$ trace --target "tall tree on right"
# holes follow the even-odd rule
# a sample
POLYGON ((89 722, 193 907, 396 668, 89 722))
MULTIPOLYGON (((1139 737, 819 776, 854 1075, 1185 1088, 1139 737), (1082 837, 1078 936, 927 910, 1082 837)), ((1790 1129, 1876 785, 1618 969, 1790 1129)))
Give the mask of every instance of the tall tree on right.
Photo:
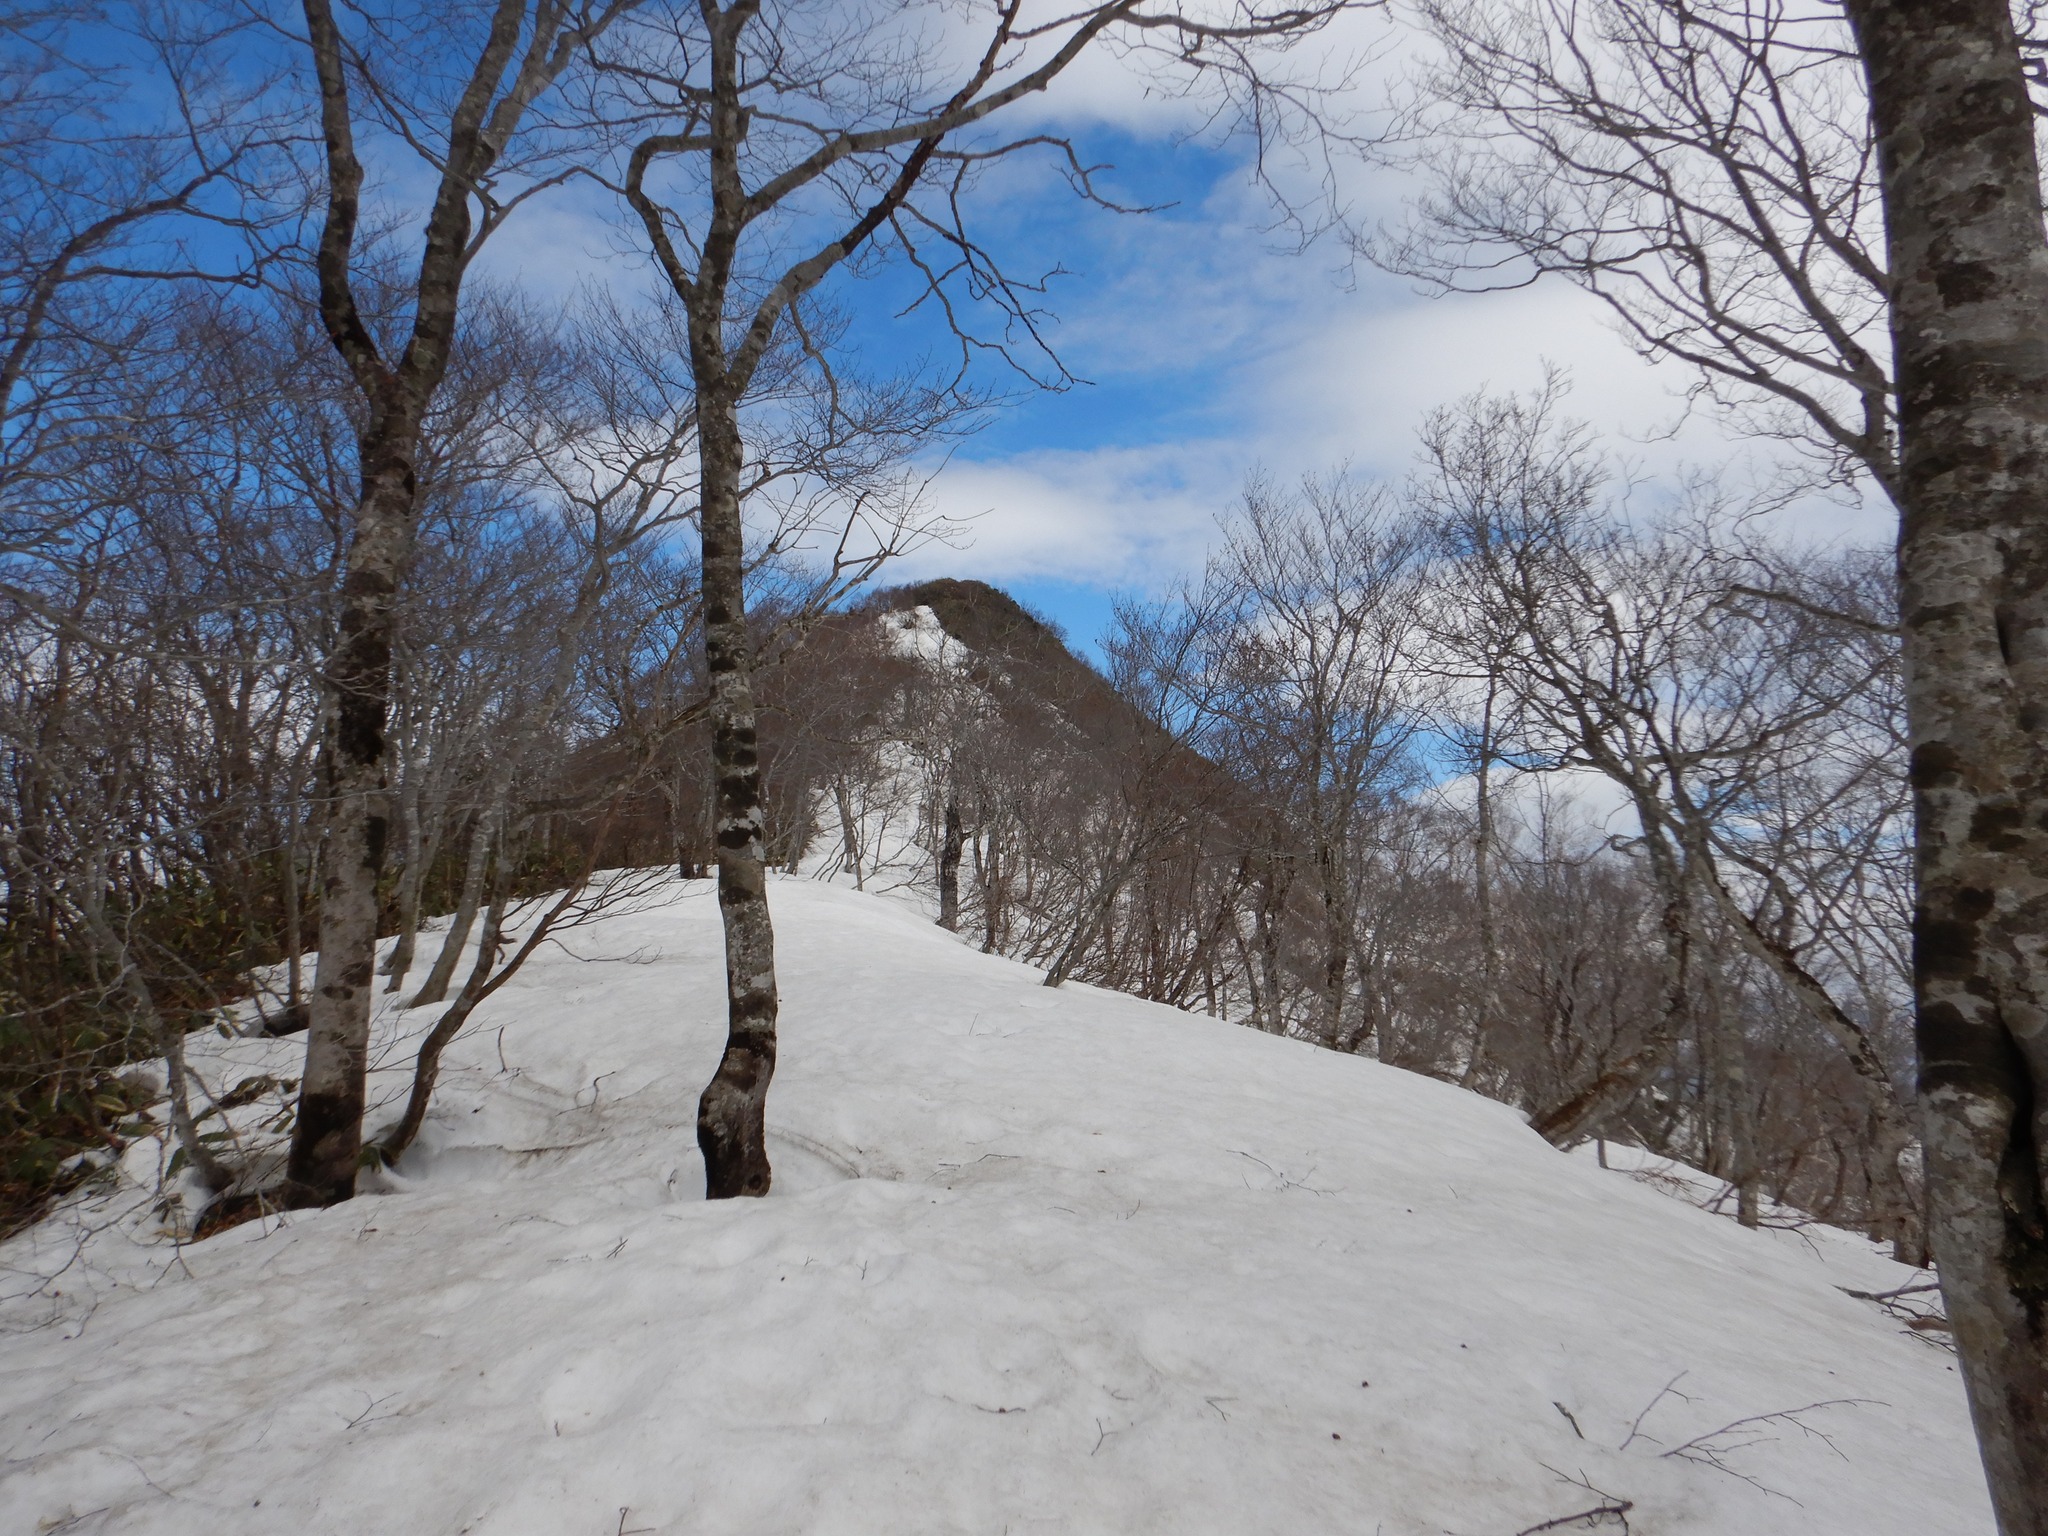
POLYGON ((1901 584, 1919 882, 1913 929, 1917 1026, 1933 1240, 2002 1536, 2048 1536, 2048 262, 2032 110, 2018 41, 2005 0, 1845 0, 1867 73, 1882 176, 1898 401, 1901 584))

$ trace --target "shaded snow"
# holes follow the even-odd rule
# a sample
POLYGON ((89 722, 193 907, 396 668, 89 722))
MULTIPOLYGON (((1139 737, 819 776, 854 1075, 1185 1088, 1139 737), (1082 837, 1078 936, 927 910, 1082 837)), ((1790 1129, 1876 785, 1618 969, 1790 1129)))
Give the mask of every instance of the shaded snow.
MULTIPOLYGON (((386 1192, 169 1251, 134 1213, 74 1252, 79 1209, 0 1250, 13 1286, 0 1392, 0 1529, 92 1533, 473 1533, 477 1536, 773 1533, 1315 1533, 1504 1536, 1600 1502, 1584 1484, 1630 1502, 1637 1534, 1981 1536, 1991 1528, 1952 1358, 1837 1286, 1876 1290, 1910 1277, 1861 1245, 1751 1232, 1543 1143, 1507 1108, 1403 1072, 1075 985, 1049 993, 1025 966, 976 954, 897 905, 793 879, 772 886, 784 983, 783 1061, 769 1105, 777 1190, 767 1201, 701 1202, 693 1104, 722 1040, 717 914, 708 883, 672 886, 672 905, 610 918, 543 949, 457 1044, 427 1136, 386 1192), (1764 1425, 1719 1468, 1663 1453, 1731 1421, 1828 1401, 1837 1405, 1764 1425), (24 1275, 74 1261, 34 1295, 24 1275)), ((295 1071, 295 1042, 193 1041, 208 1081, 295 1071)), ((383 1059, 403 1063, 395 1032, 430 1020, 385 1020, 383 1059)))

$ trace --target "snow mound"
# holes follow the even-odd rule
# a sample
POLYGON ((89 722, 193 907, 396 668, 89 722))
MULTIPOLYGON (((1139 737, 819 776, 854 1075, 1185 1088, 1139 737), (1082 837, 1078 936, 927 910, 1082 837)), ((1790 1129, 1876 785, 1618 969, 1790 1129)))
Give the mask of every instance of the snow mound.
MULTIPOLYGON (((174 1249, 119 1221, 85 1239, 78 1206, 0 1251, 17 1285, 0 1394, 6 1531, 99 1533, 472 1533, 476 1536, 1039 1532, 1512 1536, 1533 1529, 1725 1535, 1977 1536, 1992 1529, 1952 1357, 1842 1287, 1874 1293, 1911 1278, 1860 1245, 1749 1231, 1542 1142, 1505 1107, 1402 1072, 1077 985, 1049 993, 1027 967, 977 954, 890 902, 792 879, 772 887, 785 992, 782 1062, 770 1104, 776 1192, 765 1201, 701 1202, 693 1103, 722 1043, 719 928, 709 884, 677 884, 668 906, 609 918, 541 951, 456 1046, 425 1138, 381 1193, 174 1249)), ((207 1079, 292 1070, 293 1042, 223 1041, 208 1055, 193 1041, 207 1079)), ((423 1017, 382 1020, 386 1096, 423 1017)))

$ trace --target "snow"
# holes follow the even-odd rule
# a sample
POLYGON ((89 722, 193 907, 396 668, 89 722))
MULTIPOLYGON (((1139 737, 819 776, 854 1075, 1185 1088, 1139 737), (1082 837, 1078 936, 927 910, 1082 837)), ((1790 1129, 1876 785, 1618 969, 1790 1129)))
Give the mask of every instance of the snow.
MULTIPOLYGON (((670 884, 665 905, 614 915, 543 948, 456 1045, 426 1135, 401 1173, 352 1203, 173 1247, 121 1183, 7 1245, 0 1530, 92 1533, 473 1533, 477 1536, 773 1533, 1328 1533, 1501 1536, 1617 1500, 1637 1535, 1986 1534, 1992 1529, 1952 1356, 1839 1286, 1875 1292, 1914 1278, 1854 1239, 1752 1231, 1538 1139, 1510 1109, 1404 1072, 1074 984, 1050 993, 1026 967, 976 953, 895 903, 792 879, 772 886, 784 996, 782 1059, 769 1105, 776 1192, 765 1201, 702 1202, 693 1105, 723 1039, 717 912, 708 882, 670 884), (1700 1442, 1723 1424, 1832 1403, 1700 1442)), ((296 1042, 192 1037, 193 1062, 217 1092, 252 1074, 295 1075, 296 1042)), ((395 1099, 417 1014, 382 1018, 376 1097, 395 1099)), ((234 1112, 249 1127, 278 1112, 276 1096, 234 1112)), ((1622 1531, 1610 1516, 1555 1529, 1622 1531)))
POLYGON ((935 610, 928 605, 916 605, 883 616, 885 641, 897 654, 922 661, 935 669, 964 672, 972 652, 948 633, 935 610))
MULTIPOLYGON (((847 819, 832 787, 813 793, 810 821, 818 830, 798 864, 799 872, 807 879, 848 885, 912 904, 930 915, 936 904, 930 830, 925 824, 937 765, 912 741, 893 734, 871 743, 872 762, 844 784, 855 843, 854 868, 847 867, 847 819)), ((879 635, 884 646, 896 655, 921 664, 938 680, 963 678, 973 653, 950 636, 932 608, 922 605, 879 615, 879 635)))

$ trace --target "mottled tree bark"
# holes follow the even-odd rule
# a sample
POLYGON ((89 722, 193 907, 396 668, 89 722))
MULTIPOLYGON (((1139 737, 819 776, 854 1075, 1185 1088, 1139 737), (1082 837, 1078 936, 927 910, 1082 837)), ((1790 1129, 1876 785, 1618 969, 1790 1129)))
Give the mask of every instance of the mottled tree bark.
POLYGON ((385 763, 397 594, 412 552, 420 438, 427 410, 446 373, 455 335, 462 281, 475 252, 472 201, 532 102, 577 55, 577 45, 608 20, 524 0, 495 0, 484 37, 449 116, 441 173, 424 226, 410 330, 396 358, 387 358, 356 302, 352 271, 364 170, 356 152, 347 50, 331 0, 302 0, 318 89, 328 186, 315 264, 322 325, 361 393, 365 411, 358 441, 360 480, 335 641, 322 675, 331 707, 321 766, 329 818, 322 871, 318 961, 309 1009, 307 1053, 282 1196, 291 1205, 326 1204, 351 1197, 360 1155, 378 901, 387 834, 385 763))
POLYGON ((711 683, 719 902, 725 937, 729 1036, 716 1072, 700 1098, 696 1131, 706 1170, 707 1198, 768 1194, 772 1175, 765 1144, 765 1102, 776 1059, 777 992, 772 924, 768 907, 755 711, 751 687, 751 649, 746 624, 740 478, 742 455, 736 401, 700 398, 700 463, 702 491, 703 603, 707 667, 711 683))
POLYGON ((739 244, 749 224, 770 207, 744 186, 739 157, 750 126, 742 82, 741 37, 759 8, 750 0, 722 9, 706 0, 705 103, 702 134, 656 135, 641 141, 630 156, 625 191, 660 268, 687 311, 692 379, 697 392, 702 600, 712 731, 716 855, 727 961, 728 1039, 717 1070, 700 1098, 697 1128, 709 1199, 766 1195, 772 1178, 765 1142, 765 1101, 775 1062, 778 1007, 772 925, 768 906, 757 734, 745 596, 740 409, 762 357, 792 306, 876 232, 915 186, 936 147, 936 136, 916 143, 881 196, 847 230, 792 267, 758 300, 735 345, 726 336, 739 244), (710 207, 692 261, 673 240, 669 215, 645 184, 649 167, 667 155, 705 153, 710 207))
POLYGON ((387 834, 383 769, 393 604, 411 544, 414 492, 413 441, 391 444, 366 466, 345 582, 339 635, 323 679, 335 704, 321 765, 329 822, 321 882, 317 961, 308 1012, 307 1050, 288 1164, 286 1199, 297 1204, 328 1204, 354 1193, 363 1113, 380 878, 387 834))
POLYGON ((295 802, 289 811, 284 888, 284 931, 287 959, 287 985, 286 1010, 296 1013, 303 1005, 303 929, 301 899, 302 875, 299 854, 300 816, 295 802))
POLYGON ((2048 1536, 2048 733, 2048 240, 2044 242, 2033 114, 2005 0, 1848 0, 1868 76, 1883 178, 1900 423, 1902 524, 1899 551, 1918 885, 1914 924, 1916 1023, 1932 1241, 2003 1536, 2048 1536))
POLYGON ((959 906, 959 872, 964 846, 964 831, 957 798, 949 793, 945 803, 943 833, 937 864, 937 879, 939 906, 937 925, 949 931, 957 931, 959 906))

